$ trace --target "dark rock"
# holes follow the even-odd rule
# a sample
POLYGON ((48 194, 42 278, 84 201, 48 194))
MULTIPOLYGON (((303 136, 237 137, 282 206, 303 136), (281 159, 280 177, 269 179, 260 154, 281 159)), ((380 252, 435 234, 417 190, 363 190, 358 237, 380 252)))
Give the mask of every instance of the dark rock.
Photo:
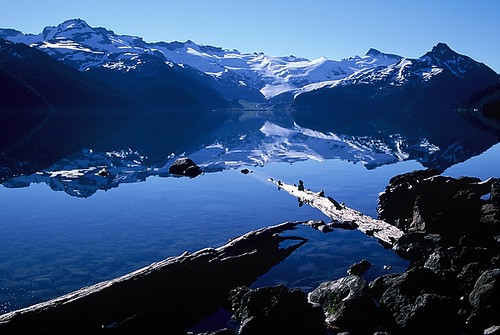
POLYGON ((246 287, 240 287, 231 291, 230 298, 236 319, 241 322, 240 335, 271 334, 275 335, 284 334, 312 334, 323 335, 325 332, 323 312, 319 306, 315 306, 309 303, 305 293, 298 289, 289 290, 284 286, 280 285, 275 287, 264 287, 253 290, 246 287))
POLYGON ((347 272, 349 275, 353 275, 360 276, 364 274, 371 266, 371 263, 369 262, 365 259, 361 260, 361 261, 350 266, 347 272))
POLYGON ((470 222, 476 222, 481 215, 481 208, 483 203, 482 196, 490 192, 492 181, 482 183, 479 178, 462 177, 458 179, 436 175, 431 171, 418 171, 394 177, 379 198, 378 210, 380 219, 386 220, 406 232, 423 232, 437 234, 447 237, 459 237, 463 230, 475 229, 470 226, 470 222))
POLYGON ((111 173, 107 170, 104 168, 100 169, 96 175, 103 177, 107 177, 110 176, 111 173))
POLYGON ((495 230, 500 233, 500 205, 493 204, 491 203, 487 203, 489 204, 484 204, 481 209, 481 215, 480 222, 484 225, 491 229, 495 230))
POLYGON ((249 170, 245 168, 240 171, 241 173, 246 175, 252 172, 252 171, 249 170))
POLYGON ((355 333, 366 333, 377 329, 380 319, 380 314, 378 309, 369 293, 368 285, 365 280, 357 276, 348 276, 337 280, 320 284, 316 289, 309 294, 309 301, 320 304, 325 312, 327 324, 341 331, 347 331, 355 333))
POLYGON ((424 267, 428 268, 432 270, 436 273, 441 273, 444 271, 457 271, 459 267, 458 260, 458 255, 455 253, 444 247, 438 247, 433 253, 429 255, 424 265, 424 267))
POLYGON ((458 317, 457 308, 452 299, 446 296, 442 295, 444 284, 439 276, 429 269, 425 268, 414 268, 393 280, 390 287, 383 293, 380 302, 383 311, 388 314, 385 318, 394 320, 397 331, 405 333, 433 333, 437 334, 450 333, 455 333, 458 325, 458 317))
POLYGON ((377 278, 371 282, 370 281, 369 287, 371 296, 376 300, 379 301, 381 298, 384 292, 394 283, 395 279, 399 277, 402 274, 393 273, 389 273, 391 274, 386 274, 377 278))
POLYGON ((415 261, 422 261, 437 248, 441 240, 441 236, 437 234, 430 234, 420 233, 409 233, 402 236, 396 243, 393 247, 393 250, 401 257, 408 260, 415 261))
POLYGON ((304 185, 302 180, 299 180, 298 185, 298 190, 300 191, 304 191, 304 185))
POLYGON ((457 277, 459 287, 457 288, 462 292, 471 293, 475 283, 479 277, 481 273, 481 265, 477 262, 472 262, 463 267, 463 268, 457 277))
POLYGON ((425 179, 440 174, 435 170, 419 170, 396 176, 390 179, 389 183, 384 192, 380 194, 378 208, 379 218, 391 223, 404 218, 411 218, 412 216, 415 199, 415 195, 413 188, 415 187, 425 179))
POLYGON ((169 168, 169 172, 176 175, 185 176, 193 178, 201 174, 202 172, 201 168, 194 163, 190 158, 178 158, 169 168))
POLYGON ((487 327, 500 324, 500 269, 497 268, 483 272, 476 282, 472 291, 469 296, 469 301, 474 310, 473 314, 470 321, 475 324, 482 327, 487 327))
POLYGON ((492 185, 491 187, 490 198, 490 202, 494 204, 499 207, 500 207, 500 179, 496 179, 492 185))

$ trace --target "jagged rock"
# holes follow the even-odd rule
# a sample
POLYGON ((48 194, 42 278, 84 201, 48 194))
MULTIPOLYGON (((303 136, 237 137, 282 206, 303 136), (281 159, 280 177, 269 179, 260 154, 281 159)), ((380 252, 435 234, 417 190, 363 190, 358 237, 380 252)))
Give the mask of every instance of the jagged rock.
POLYGON ((396 243, 392 249, 401 257, 408 260, 415 261, 420 261, 425 259, 428 255, 432 253, 439 244, 441 240, 441 236, 437 234, 427 234, 419 232, 414 233, 409 233, 402 236, 396 243))
POLYGON ((371 266, 371 263, 369 262, 365 259, 361 260, 361 261, 350 266, 347 272, 349 275, 353 275, 360 276, 364 274, 371 266))
POLYGON ((383 311, 388 314, 387 319, 394 319, 396 330, 403 333, 416 333, 435 334, 454 333, 457 331, 458 319, 457 307, 453 300, 442 293, 444 290, 441 278, 429 269, 423 268, 414 268, 393 280, 391 285, 383 294, 380 301, 383 311))
POLYGON ((347 331, 357 333, 365 333, 376 330, 380 320, 380 314, 378 309, 370 295, 368 286, 365 280, 358 276, 351 275, 334 281, 322 283, 313 291, 308 294, 309 301, 320 304, 325 312, 327 324, 341 331, 347 331))
POLYGON ((413 212, 413 208, 415 201, 415 196, 413 190, 422 180, 440 174, 435 170, 418 170, 408 173, 395 176, 390 179, 389 183, 384 192, 379 195, 378 212, 380 218, 390 223, 394 223, 396 220, 400 220, 404 218, 410 218, 413 212))
POLYGON ((469 301, 474 310, 469 322, 482 328, 500 324, 500 268, 484 271, 476 282, 472 291, 469 296, 469 301))
POLYGON ((498 179, 492 184, 491 188, 490 199, 489 199, 491 202, 492 203, 498 207, 500 207, 500 179, 498 179))
POLYGON ((457 278, 460 292, 465 292, 470 293, 473 288, 475 283, 479 277, 481 273, 481 267, 479 262, 473 262, 464 266, 461 271, 458 275, 457 278))
POLYGON ((178 158, 169 168, 169 172, 176 175, 185 176, 193 178, 201 174, 202 172, 201 168, 194 163, 190 158, 182 157, 184 158, 178 158))
POLYGON ((424 267, 428 268, 432 270, 436 273, 442 273, 446 271, 458 271, 459 267, 458 261, 459 255, 451 251, 447 248, 443 247, 439 247, 431 254, 430 254, 425 262, 424 267))
POLYGON ((315 335, 313 334, 323 335, 326 331, 323 323, 324 317, 322 309, 318 306, 310 304, 307 300, 306 294, 298 289, 289 290, 283 285, 272 287, 266 287, 258 288, 253 290, 246 287, 240 287, 231 291, 230 298, 236 319, 241 322, 240 335, 255 335, 260 334, 287 335, 294 334, 301 335, 308 334, 315 335))
POLYGON ((480 220, 481 224, 485 225, 492 229, 494 229, 498 232, 500 228, 500 205, 495 204, 491 203, 487 203, 482 206, 481 211, 481 216, 480 220))
POLYGON ((462 230, 471 229, 470 222, 476 222, 481 215, 482 196, 491 192, 491 186, 495 181, 491 179, 484 182, 477 178, 463 177, 457 179, 438 175, 434 171, 426 170, 422 171, 416 171, 391 178, 390 183, 379 197, 378 212, 380 218, 395 225, 406 232, 422 232, 439 234, 448 237, 460 236, 462 230))
POLYGON ((369 284, 370 293, 373 298, 378 301, 380 300, 384 292, 394 283, 395 279, 399 277, 401 274, 394 273, 390 273, 379 277, 375 279, 371 282, 369 284))

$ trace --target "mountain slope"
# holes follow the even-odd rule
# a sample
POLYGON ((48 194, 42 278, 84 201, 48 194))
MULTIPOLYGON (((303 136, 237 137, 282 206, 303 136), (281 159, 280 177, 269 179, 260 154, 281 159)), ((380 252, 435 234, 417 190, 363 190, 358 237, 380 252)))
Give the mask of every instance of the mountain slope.
POLYGON ((294 56, 282 57, 269 56, 262 53, 241 53, 236 50, 227 50, 216 47, 199 45, 191 41, 165 43, 167 42, 147 43, 140 37, 120 35, 104 28, 92 28, 82 19, 72 19, 53 27, 46 27, 42 33, 35 35, 22 33, 12 29, 0 29, 0 37, 15 42, 20 42, 33 46, 70 66, 82 71, 95 68, 105 68, 123 71, 134 71, 146 56, 157 57, 171 66, 179 66, 192 69, 209 76, 211 80, 206 80, 207 85, 216 90, 228 99, 241 99, 259 102, 290 92, 294 94, 315 88, 315 84, 342 79, 360 70, 393 64, 402 57, 392 55, 388 55, 372 49, 365 56, 336 61, 320 58, 312 61, 294 56))
POLYGON ((499 133, 500 133, 500 81, 494 85, 480 91, 475 94, 461 106, 458 108, 458 112, 465 117, 473 121, 475 121, 499 133))
MULTIPOLYGON (((126 109, 130 109, 130 103, 119 96, 117 92, 88 78, 81 73, 62 64, 42 52, 22 44, 16 44, 0 39, 0 72, 2 85, 0 105, 0 113, 2 117, 0 149, 3 154, 13 154, 21 152, 25 154, 30 150, 35 156, 48 150, 55 152, 60 145, 56 145, 53 134, 58 133, 59 140, 64 142, 66 135, 73 137, 72 132, 78 135, 80 129, 86 129, 84 135, 89 136, 116 117, 110 115, 126 109), (46 145, 45 150, 38 150, 46 145), (75 124, 81 126, 75 128, 75 124)), ((69 144, 75 141, 66 142, 67 148, 66 152, 74 147, 69 144)))
POLYGON ((454 52, 446 45, 441 43, 419 59, 402 59, 397 63, 384 67, 360 71, 333 84, 298 96, 292 105, 292 115, 300 124, 331 130, 350 132, 374 132, 387 127, 406 131, 425 132, 425 128, 430 127, 441 121, 453 122, 458 119, 454 110, 461 102, 479 90, 496 82, 500 76, 483 64, 478 63, 467 57, 454 52))
POLYGON ((162 62, 155 77, 150 69, 157 67, 155 57, 151 63, 143 62, 137 71, 126 73, 112 71, 113 75, 101 75, 88 71, 82 72, 65 65, 37 49, 21 44, 0 40, 0 113, 0 147, 2 167, 16 170, 15 162, 29 161, 33 166, 46 166, 72 152, 90 147, 109 150, 140 146, 147 143, 142 149, 147 153, 157 154, 160 150, 162 155, 188 143, 199 135, 193 136, 192 131, 212 129, 230 116, 225 110, 228 106, 227 101, 215 92, 182 73, 177 73, 162 62))
POLYGON ((291 114, 295 121, 302 126, 320 130, 327 130, 342 133, 355 134, 398 133, 415 138, 425 138, 444 149, 459 145, 465 156, 468 148, 477 148, 477 144, 489 145, 496 142, 496 137, 474 126, 456 112, 456 108, 465 100, 479 90, 491 85, 499 80, 499 75, 483 64, 478 63, 466 56, 457 54, 444 44, 440 43, 419 59, 401 59, 398 63, 385 67, 358 72, 332 85, 310 92, 299 95, 291 105, 291 114))

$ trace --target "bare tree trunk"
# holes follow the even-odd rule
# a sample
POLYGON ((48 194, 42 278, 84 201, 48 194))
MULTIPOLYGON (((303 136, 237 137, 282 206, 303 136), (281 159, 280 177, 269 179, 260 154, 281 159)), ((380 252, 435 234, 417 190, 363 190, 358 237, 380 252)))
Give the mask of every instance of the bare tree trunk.
POLYGON ((151 333, 174 334, 216 312, 225 302, 230 290, 242 285, 249 285, 259 276, 265 273, 307 241, 303 237, 280 237, 279 232, 294 229, 298 221, 260 229, 236 238, 218 249, 208 248, 190 254, 186 253, 178 257, 169 258, 118 278, 93 285, 65 295, 55 299, 0 316, 0 334, 108 334, 112 333, 127 334, 146 334, 151 333), (296 240, 300 242, 285 249, 279 247, 283 240, 296 240))
POLYGON ((372 217, 365 215, 358 211, 339 203, 331 197, 325 196, 322 191, 315 193, 309 190, 305 189, 302 182, 297 186, 284 183, 280 181, 276 181, 270 180, 281 189, 298 198, 299 202, 306 203, 313 207, 318 209, 333 220, 330 226, 351 229, 357 229, 369 236, 372 236, 378 239, 384 244, 392 247, 396 241, 405 233, 399 229, 384 221, 372 218, 372 217))

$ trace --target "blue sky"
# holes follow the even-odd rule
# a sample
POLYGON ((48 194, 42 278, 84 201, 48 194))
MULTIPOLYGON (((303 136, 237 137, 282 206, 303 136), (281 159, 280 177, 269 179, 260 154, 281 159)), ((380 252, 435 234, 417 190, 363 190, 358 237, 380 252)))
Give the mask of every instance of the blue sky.
POLYGON ((463 1, 426 0, 412 1, 390 0, 258 0, 246 1, 228 0, 140 1, 122 0, 118 1, 102 0, 70 1, 40 0, 4 1, 0 13, 0 27, 15 28, 24 32, 39 33, 46 25, 56 25, 70 18, 82 18, 92 26, 103 26, 120 34, 129 34, 143 37, 147 41, 183 41, 190 39, 200 44, 206 44, 247 52, 262 52, 272 55, 282 56, 291 54, 312 59, 323 56, 337 60, 351 56, 365 54, 371 46, 381 51, 413 58, 421 56, 439 42, 445 42, 454 50, 484 63, 500 73, 500 0, 463 1))

